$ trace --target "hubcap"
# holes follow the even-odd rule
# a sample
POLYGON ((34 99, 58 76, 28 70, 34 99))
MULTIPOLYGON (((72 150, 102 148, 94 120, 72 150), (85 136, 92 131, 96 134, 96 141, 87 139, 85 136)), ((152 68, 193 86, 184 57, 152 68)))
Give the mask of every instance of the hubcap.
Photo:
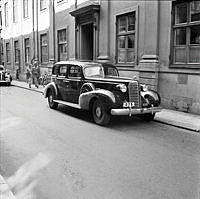
POLYGON ((52 103, 53 101, 53 96, 51 94, 49 97, 49 102, 52 103))
POLYGON ((101 110, 102 109, 98 106, 96 109, 96 116, 100 118, 102 113, 101 110))

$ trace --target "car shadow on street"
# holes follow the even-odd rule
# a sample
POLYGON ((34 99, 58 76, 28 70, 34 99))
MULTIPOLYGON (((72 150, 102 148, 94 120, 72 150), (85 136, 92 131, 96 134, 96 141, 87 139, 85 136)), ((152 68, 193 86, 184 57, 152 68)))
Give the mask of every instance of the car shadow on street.
MULTIPOLYGON (((110 122, 106 127, 109 128, 121 127, 126 126, 126 127, 137 126, 141 126, 153 123, 151 122, 146 122, 140 119, 139 117, 135 116, 130 116, 132 117, 126 116, 112 116, 110 122)), ((59 105, 57 110, 63 113, 73 117, 90 123, 94 123, 91 112, 85 110, 77 109, 75 108, 62 105, 59 105)))

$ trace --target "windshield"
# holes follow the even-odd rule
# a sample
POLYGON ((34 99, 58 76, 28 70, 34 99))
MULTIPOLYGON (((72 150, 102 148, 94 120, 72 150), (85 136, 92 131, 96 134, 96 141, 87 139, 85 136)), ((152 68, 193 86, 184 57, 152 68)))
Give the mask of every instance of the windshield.
POLYGON ((85 74, 85 77, 104 77, 103 67, 102 69, 101 65, 87 65, 85 68, 85 72, 84 70, 85 74))
POLYGON ((119 76, 117 69, 109 65, 105 65, 103 66, 104 70, 105 76, 119 76))

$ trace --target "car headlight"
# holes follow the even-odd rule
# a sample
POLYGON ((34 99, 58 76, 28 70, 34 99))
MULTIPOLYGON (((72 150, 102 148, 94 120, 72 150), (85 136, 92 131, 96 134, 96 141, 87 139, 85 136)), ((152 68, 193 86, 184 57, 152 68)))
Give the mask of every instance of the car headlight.
POLYGON ((122 93, 123 91, 125 93, 127 90, 127 86, 124 84, 118 84, 116 87, 120 89, 122 93))
POLYGON ((149 90, 148 86, 144 84, 143 86, 142 84, 142 90, 144 91, 148 91, 149 90))

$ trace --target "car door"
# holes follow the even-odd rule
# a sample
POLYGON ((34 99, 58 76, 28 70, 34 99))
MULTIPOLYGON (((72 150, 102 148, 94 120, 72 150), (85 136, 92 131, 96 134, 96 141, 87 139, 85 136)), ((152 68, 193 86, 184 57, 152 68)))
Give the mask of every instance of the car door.
POLYGON ((70 102, 78 104, 79 103, 79 99, 80 91, 82 84, 83 80, 82 77, 83 79, 82 67, 77 65, 69 65, 68 75, 68 79, 69 83, 68 91, 67 96, 68 94, 68 100, 69 98, 70 102))
POLYGON ((63 100, 67 100, 66 97, 66 88, 68 87, 67 74, 67 65, 65 64, 60 64, 58 68, 58 73, 56 79, 56 84, 58 88, 59 96, 60 99, 63 100))

